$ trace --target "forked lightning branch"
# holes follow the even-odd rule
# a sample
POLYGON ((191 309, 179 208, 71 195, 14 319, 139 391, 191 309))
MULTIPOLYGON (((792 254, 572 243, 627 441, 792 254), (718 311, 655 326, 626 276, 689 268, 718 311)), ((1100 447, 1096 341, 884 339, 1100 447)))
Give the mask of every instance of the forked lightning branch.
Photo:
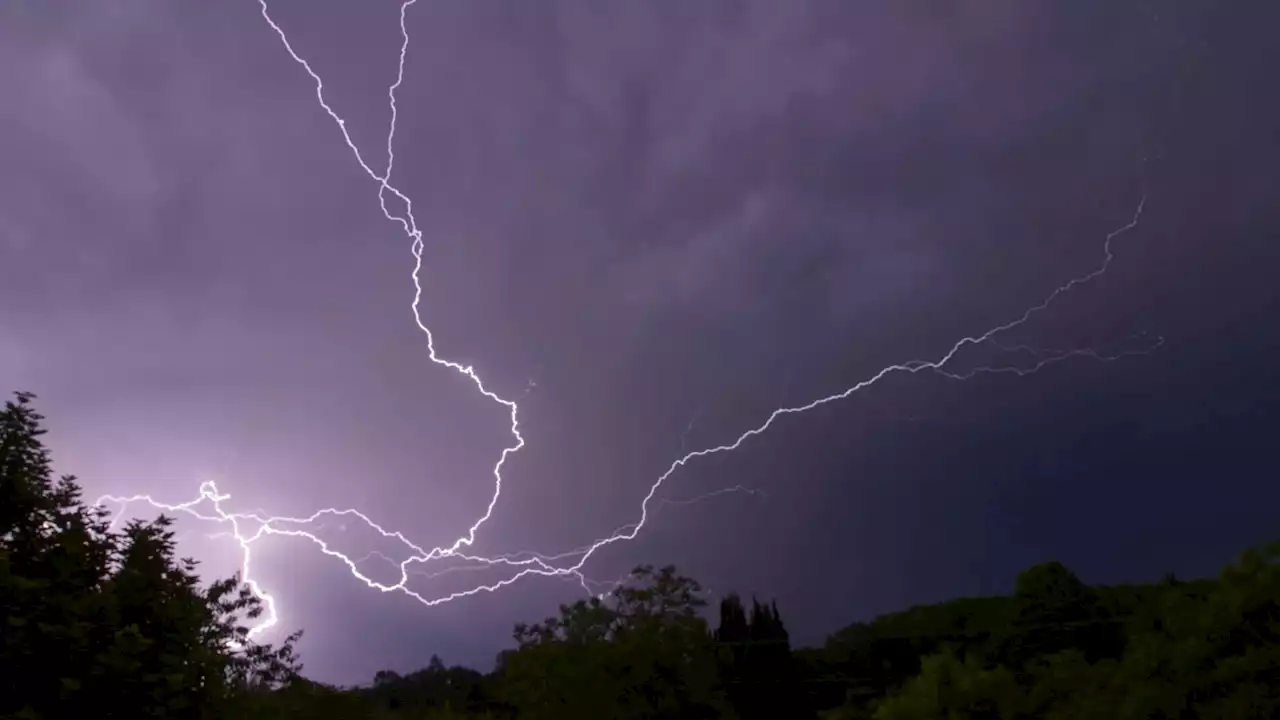
MULTIPOLYGON (((220 526, 242 553, 241 576, 268 605, 264 619, 250 634, 260 633, 279 622, 275 600, 264 591, 254 572, 252 547, 269 535, 300 540, 346 566, 354 579, 377 591, 403 593, 428 607, 498 590, 529 577, 574 577, 588 593, 597 594, 582 570, 600 549, 635 539, 656 513, 658 491, 678 470, 703 457, 738 450, 786 416, 802 414, 823 405, 844 400, 894 374, 914 374, 926 371, 960 381, 992 373, 1030 374, 1071 358, 1084 357, 1106 361, 1154 351, 1163 341, 1155 336, 1143 348, 1108 354, 1091 348, 1037 352, 1035 363, 984 366, 962 370, 951 369, 962 349, 984 344, 1012 353, 1025 348, 1000 345, 998 337, 1027 323, 1071 291, 1102 277, 1112 265, 1114 240, 1138 226, 1148 198, 1140 197, 1129 221, 1102 238, 1100 263, 1090 272, 1068 280, 1048 292, 1040 303, 1011 314, 1009 321, 958 339, 932 360, 911 360, 885 367, 838 392, 801 405, 778 408, 730 441, 681 455, 656 478, 639 501, 638 518, 603 536, 567 552, 548 554, 525 550, 502 555, 480 556, 468 551, 502 498, 505 462, 526 444, 520 430, 518 404, 491 390, 474 367, 457 363, 440 354, 421 310, 424 236, 413 214, 412 201, 392 183, 397 118, 396 92, 403 85, 410 44, 408 13, 417 0, 405 0, 399 10, 401 45, 394 81, 387 87, 391 118, 387 135, 385 171, 375 170, 352 138, 344 120, 327 99, 323 80, 293 47, 284 28, 273 17, 266 0, 259 0, 261 19, 277 36, 287 56, 313 84, 318 108, 329 116, 359 167, 372 181, 371 191, 387 219, 399 225, 409 243, 412 317, 425 338, 431 362, 473 384, 480 397, 496 405, 509 420, 512 442, 499 454, 492 469, 493 491, 488 504, 463 535, 447 545, 424 549, 399 531, 388 530, 358 509, 325 508, 303 516, 267 516, 260 512, 237 512, 229 508, 231 497, 212 482, 201 483, 196 498, 175 505, 145 495, 100 497, 98 504, 115 503, 122 512, 129 504, 141 502, 160 510, 185 514, 220 526), (384 563, 390 557, 376 550, 353 558, 335 549, 317 534, 319 521, 335 518, 360 522, 384 538, 402 545, 408 557, 397 563, 400 579, 394 583, 380 583, 361 570, 361 564, 375 556, 384 563), (488 569, 505 574, 497 581, 475 584, 463 590, 433 595, 410 587, 410 577, 435 576, 460 568, 488 569), (451 568, 434 574, 426 568, 448 558, 451 568)), ((710 497, 739 488, 728 488, 699 497, 710 497)))

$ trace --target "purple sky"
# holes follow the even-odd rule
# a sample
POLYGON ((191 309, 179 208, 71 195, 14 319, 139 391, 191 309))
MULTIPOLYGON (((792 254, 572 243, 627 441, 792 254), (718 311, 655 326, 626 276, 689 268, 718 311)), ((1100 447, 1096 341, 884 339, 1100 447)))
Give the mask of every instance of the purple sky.
MULTIPOLYGON (((987 375, 963 383, 928 374, 893 376, 849 400, 785 419, 735 452, 689 463, 657 494, 677 501, 738 484, 764 490, 663 507, 638 539, 593 556, 587 575, 614 579, 639 562, 675 563, 711 588, 777 596, 801 641, 904 604, 1007 589, 1017 568, 1056 556, 1098 582, 1213 569, 1242 546, 1274 536, 1275 458, 1265 450, 1280 425, 1274 323, 1280 107, 1261 90, 1277 53, 1264 30, 1280 18, 1267 4, 1060 2, 499 2, 420 0, 408 12, 410 43, 398 105, 394 185, 411 198, 425 244, 421 309, 443 356, 474 366, 497 393, 518 400, 527 447, 509 460, 503 494, 475 549, 567 551, 634 521, 650 483, 684 452, 729 442, 782 407, 843 390, 889 364, 941 355, 959 338, 1007 321, 1103 261, 1103 240, 1148 197, 1139 226, 1116 240, 1114 265, 1003 342, 1046 348, 1132 349, 1139 332, 1166 338, 1155 354, 1109 362, 1073 359, 1031 376, 987 375)), ((504 411, 457 374, 432 364, 413 318, 410 240, 380 213, 376 191, 255 2, 10 0, 0 16, 0 381, 40 395, 60 470, 77 473, 89 491, 188 501, 207 478, 234 496, 233 509, 302 516, 326 506, 355 507, 426 547, 453 542, 484 510, 493 489, 490 469, 510 437, 504 411)), ((539 619, 576 593, 572 582, 539 578, 437 609, 365 588, 305 541, 270 537, 255 546, 256 576, 279 601, 283 628, 305 627, 304 656, 313 677, 351 682, 424 664, 429 654, 486 667, 516 621, 539 619)), ((397 1, 274 0, 270 14, 325 82, 326 96, 375 170, 382 170, 400 37, 397 1)), ((180 526, 211 573, 235 568, 236 546, 196 522, 180 526)), ((957 358, 957 372, 990 362, 1033 364, 1033 356, 984 348, 957 358)), ((333 525, 316 530, 357 556, 368 536, 333 525)), ((459 589, 457 577, 413 582, 427 595, 459 589)))

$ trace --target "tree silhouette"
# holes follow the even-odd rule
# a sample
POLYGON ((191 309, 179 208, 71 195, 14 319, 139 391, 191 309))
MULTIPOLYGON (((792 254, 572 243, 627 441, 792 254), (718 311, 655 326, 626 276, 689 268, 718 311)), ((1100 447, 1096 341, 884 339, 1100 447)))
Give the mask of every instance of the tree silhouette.
POLYGON ((749 615, 738 594, 729 594, 720 602, 720 620, 714 636, 718 646, 719 670, 731 704, 739 717, 744 719, 805 716, 806 699, 797 682, 797 667, 791 654, 789 635, 774 602, 766 606, 753 598, 749 615))
POLYGON ((225 711, 235 694, 249 687, 279 686, 301 669, 293 652, 294 634, 278 648, 252 643, 240 621, 262 613, 261 601, 233 577, 201 589, 193 561, 176 559, 170 518, 130 523, 122 532, 110 529, 104 509, 86 507, 74 476, 53 479, 49 452, 42 442, 44 431, 30 393, 19 393, 0 410, 0 605, 4 618, 0 641, 0 667, 5 668, 0 691, 0 717, 62 718, 88 707, 106 717, 208 718, 225 711))
POLYGON ((251 641, 246 624, 264 611, 261 601, 236 576, 203 585, 191 560, 177 558, 171 518, 111 527, 103 509, 85 506, 74 477, 54 478, 33 396, 21 392, 0 411, 0 719, 33 720, 85 717, 215 720, 444 720, 462 718, 620 718, 813 718, 819 709, 827 720, 1005 719, 1066 720, 1084 718, 1191 720, 1280 718, 1280 544, 1248 550, 1213 579, 1179 580, 1169 576, 1151 584, 1089 586, 1059 562, 1043 563, 1020 573, 1012 596, 959 599, 895 612, 836 631, 820 647, 792 650, 790 634, 776 604, 724 596, 714 633, 706 625, 701 587, 671 567, 641 566, 612 594, 561 606, 557 615, 513 628, 516 647, 500 654, 495 671, 485 674, 431 657, 424 668, 411 672, 379 671, 368 687, 341 689, 302 679, 293 648, 297 633, 276 648, 251 641))
POLYGON ((504 698, 521 718, 654 718, 658 717, 719 718, 728 710, 718 687, 713 642, 704 620, 697 614, 705 604, 697 582, 677 574, 673 567, 640 566, 634 570, 628 583, 614 590, 607 599, 595 598, 560 607, 560 615, 532 625, 517 625, 513 634, 520 647, 501 656, 499 674, 504 698))

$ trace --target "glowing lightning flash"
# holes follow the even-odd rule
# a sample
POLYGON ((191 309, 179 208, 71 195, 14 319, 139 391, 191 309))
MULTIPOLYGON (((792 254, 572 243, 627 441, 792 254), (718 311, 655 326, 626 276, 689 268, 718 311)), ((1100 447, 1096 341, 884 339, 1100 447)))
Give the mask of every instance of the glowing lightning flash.
POLYGON ((294 49, 282 28, 272 18, 265 0, 259 0, 262 18, 278 36, 289 56, 313 79, 318 104, 336 124, 359 165, 378 185, 378 200, 385 217, 399 224, 411 241, 414 321, 426 337, 430 360, 468 378, 483 396, 508 410, 514 443, 504 448, 493 469, 494 491, 483 514, 451 545, 425 550, 398 532, 386 530, 358 510, 326 508, 306 517, 267 516, 264 512, 228 512, 223 506, 230 496, 220 492, 213 482, 202 483, 196 499, 182 504, 164 504, 146 495, 127 497, 103 496, 96 503, 114 502, 123 508, 134 501, 227 526, 226 536, 236 539, 243 554, 241 577, 267 606, 266 619, 251 630, 251 637, 278 623, 275 600, 263 591, 251 574, 251 545, 266 535, 302 538, 316 544, 321 552, 344 563, 354 577, 380 592, 400 591, 429 607, 483 592, 493 592, 528 576, 575 578, 587 592, 600 597, 599 583, 583 576, 581 570, 597 551, 615 543, 635 539, 654 513, 653 503, 686 504, 731 491, 758 493, 738 485, 683 501, 655 499, 656 492, 677 469, 700 457, 737 450, 749 439, 763 433, 784 415, 798 414, 845 399, 895 373, 917 373, 928 370, 958 381, 989 373, 1031 374, 1050 364, 1078 356, 1111 361, 1123 356, 1151 352, 1163 342, 1159 337, 1146 349, 1107 355, 1088 349, 1043 351, 1021 346, 1001 346, 996 337, 1021 326, 1064 294, 1103 275, 1113 263, 1112 241, 1138 224, 1147 199, 1143 194, 1130 221, 1107 235, 1103 243, 1104 259, 1095 270, 1057 287, 1043 300, 1012 320, 975 335, 964 336, 934 361, 914 360, 888 366, 842 391, 802 405, 777 408, 759 425, 742 433, 731 442, 685 453, 656 478, 641 502, 639 519, 583 547, 550 556, 528 551, 482 558, 462 551, 474 543, 477 532, 491 517, 502 492, 502 470, 508 458, 524 446, 518 420, 518 405, 489 389, 473 367, 438 356, 433 335, 420 314, 423 237, 412 213, 412 201, 391 184, 397 115, 396 92, 402 83, 409 40, 405 14, 417 0, 404 0, 398 13, 402 40, 396 77, 388 90, 391 115, 386 147, 386 171, 381 174, 371 168, 347 131, 346 122, 325 100, 323 80, 294 49), (408 558, 398 561, 378 550, 354 559, 330 547, 328 542, 306 528, 329 516, 359 520, 383 537, 402 544, 408 558), (430 598, 406 587, 410 575, 429 577, 506 567, 509 575, 498 581, 430 598), (985 366, 958 373, 946 368, 963 348, 986 343, 1006 352, 1030 352, 1037 360, 1029 366, 985 366), (400 580, 392 585, 375 581, 361 571, 360 565, 376 556, 399 568, 400 580), (414 567, 446 558, 463 563, 435 573, 414 567), (388 195, 403 204, 400 214, 388 209, 388 195))

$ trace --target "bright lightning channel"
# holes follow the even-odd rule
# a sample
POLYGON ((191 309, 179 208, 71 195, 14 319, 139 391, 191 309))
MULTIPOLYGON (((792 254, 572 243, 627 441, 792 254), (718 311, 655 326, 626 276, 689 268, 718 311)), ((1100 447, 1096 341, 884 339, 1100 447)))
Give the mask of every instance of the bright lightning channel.
POLYGON ((313 80, 318 104, 336 124, 361 169, 378 184, 378 201, 386 218, 400 225, 411 242, 414 321, 426 337, 430 360, 468 378, 484 397, 508 410, 513 444, 506 446, 493 467, 494 491, 483 514, 452 544, 426 550, 396 531, 387 531, 359 510, 326 508, 304 517, 268 516, 262 512, 229 512, 223 504, 231 498, 210 481, 201 484, 197 498, 182 504, 164 504, 147 495, 100 497, 96 504, 117 503, 122 511, 130 503, 143 502, 163 511, 184 513, 200 520, 223 524, 229 528, 223 535, 233 538, 242 550, 241 578, 266 605, 265 619, 250 630, 251 637, 274 626, 279 620, 275 601, 253 578, 251 546, 265 536, 297 537, 313 542, 322 553, 342 561, 356 579, 381 592, 399 591, 430 607, 483 592, 494 592, 529 576, 573 578, 594 596, 606 595, 597 588, 604 583, 586 578, 581 570, 596 552, 608 546, 636 538, 661 504, 686 504, 729 492, 759 493, 740 486, 718 490, 685 501, 655 498, 661 486, 680 468, 698 458, 736 450, 748 440, 767 431, 781 417, 805 412, 849 397, 892 374, 930 371, 958 381, 989 373, 1031 374, 1053 363, 1080 356, 1107 361, 1155 350, 1164 340, 1157 337, 1144 349, 1105 354, 1089 349, 1043 351, 1023 346, 1001 346, 995 338, 1027 323, 1063 295, 1104 275, 1113 262, 1113 240, 1137 226, 1148 198, 1143 194, 1129 222, 1107 234, 1103 243, 1104 259, 1094 271, 1067 281, 1012 320, 954 342, 945 353, 933 360, 913 360, 887 366, 844 390, 801 405, 781 407, 772 411, 762 423, 740 434, 731 442, 685 453, 656 478, 641 502, 639 519, 575 550, 549 555, 527 551, 488 557, 463 552, 474 543, 477 532, 491 517, 501 495, 504 464, 526 444, 519 427, 517 403, 489 389, 474 368, 437 355, 435 339, 420 313, 423 238, 412 212, 412 201, 391 184, 397 116, 396 92, 403 82, 409 37, 405 16, 416 0, 404 0, 399 9, 401 41, 396 78, 387 91, 391 114, 386 144, 386 171, 380 174, 370 166, 348 132, 345 121, 326 101, 323 80, 294 49, 282 27, 273 19, 266 0, 259 0, 262 18, 277 35, 287 53, 313 80), (377 551, 352 559, 306 528, 327 517, 356 518, 383 537, 397 541, 408 551, 408 558, 399 561, 377 551), (410 576, 436 577, 468 571, 488 570, 501 566, 514 571, 502 580, 430 598, 406 587, 410 576), (1031 352, 1037 359, 1032 365, 983 366, 960 372, 947 369, 963 348, 987 343, 1008 352, 1031 352), (363 573, 358 566, 376 556, 399 568, 400 578, 395 584, 379 583, 363 573), (469 563, 434 572, 414 566, 448 558, 469 563), (399 215, 388 208, 388 194, 404 205, 399 215))

